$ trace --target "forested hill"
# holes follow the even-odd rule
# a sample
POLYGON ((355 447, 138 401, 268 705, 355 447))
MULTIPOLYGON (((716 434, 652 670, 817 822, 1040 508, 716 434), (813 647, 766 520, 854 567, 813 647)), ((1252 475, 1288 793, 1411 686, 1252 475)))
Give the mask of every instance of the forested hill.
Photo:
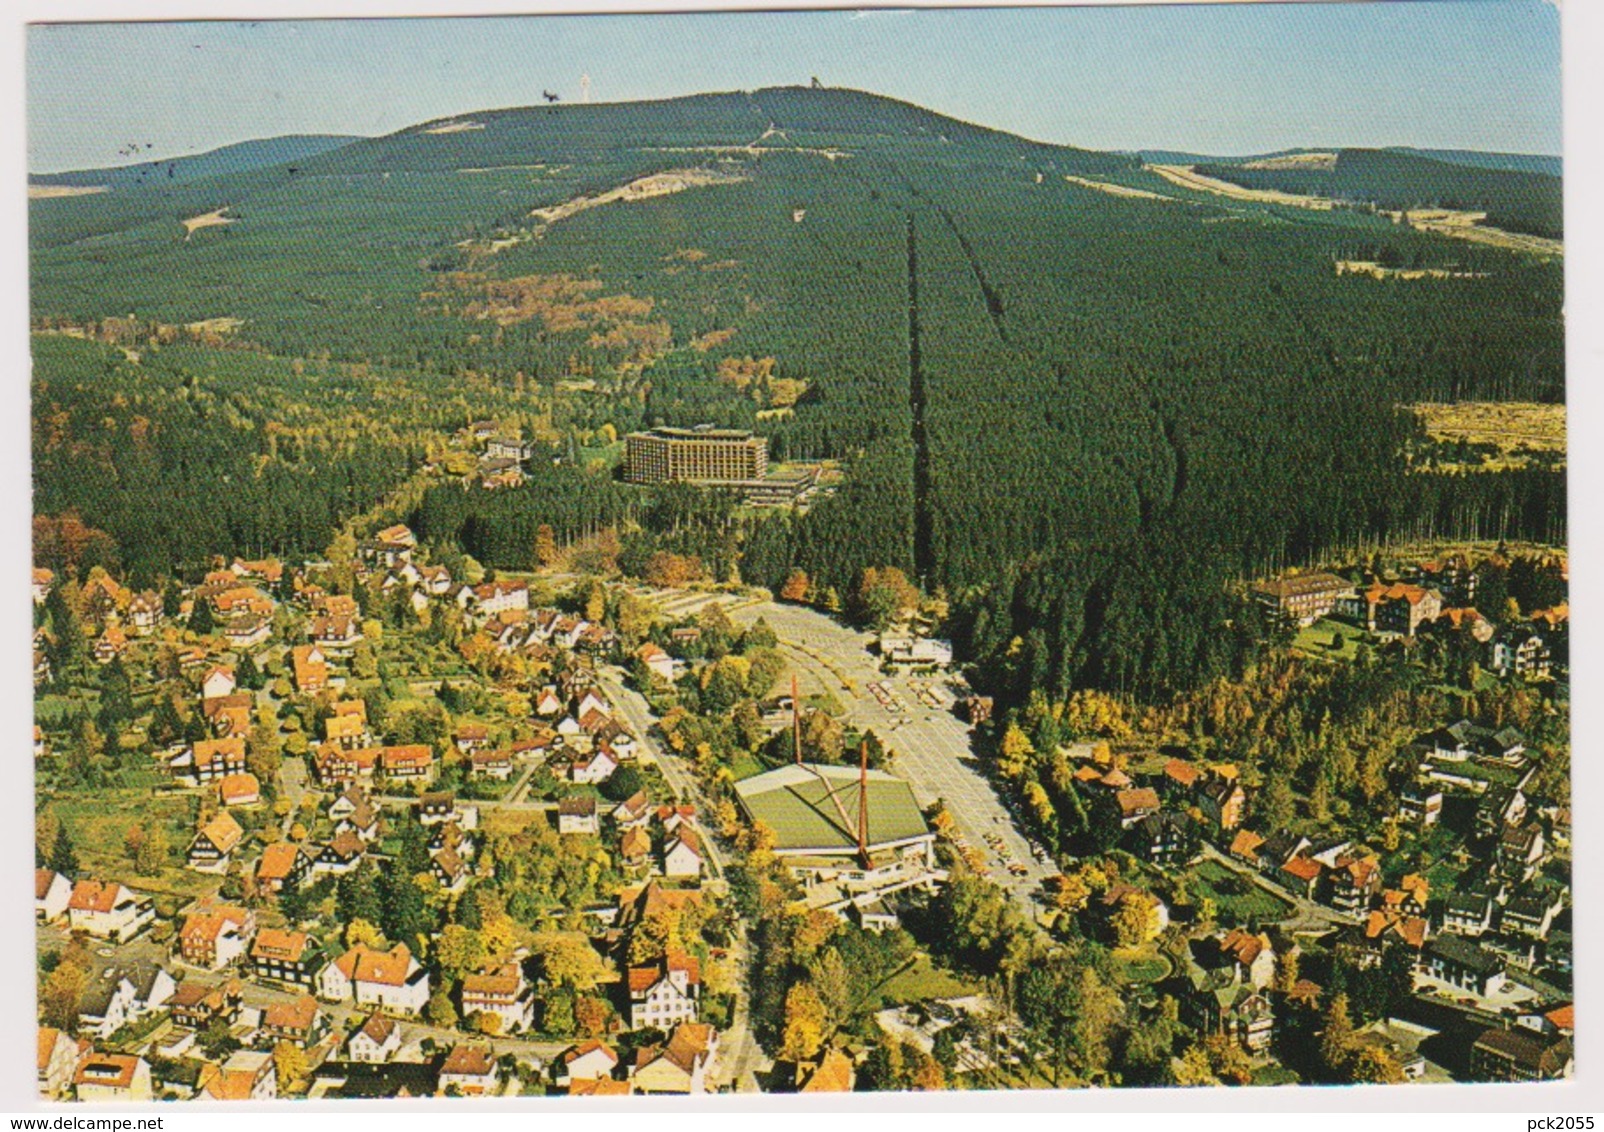
POLYGON ((29 184, 39 186, 103 187, 112 190, 156 188, 187 184, 213 177, 250 172, 258 169, 299 161, 335 149, 361 139, 354 136, 334 135, 285 135, 278 137, 242 142, 198 154, 173 158, 159 158, 122 166, 29 175, 29 184))
POLYGON ((1437 160, 1404 150, 1343 149, 1330 167, 1249 168, 1232 164, 1198 164, 1197 172, 1255 189, 1270 189, 1372 204, 1383 209, 1443 208, 1486 212, 1489 226, 1552 239, 1563 238, 1562 179, 1545 173, 1476 167, 1458 162, 1437 160))
POLYGON ((529 568, 542 522, 566 543, 618 525, 628 566, 659 550, 700 558, 710 573, 776 588, 801 569, 819 596, 852 594, 867 568, 893 566, 950 599, 957 644, 997 692, 1103 686, 1151 696, 1229 671, 1253 636, 1228 586, 1244 575, 1363 541, 1408 535, 1564 538, 1564 471, 1487 475, 1410 474, 1403 454, 1419 431, 1400 403, 1563 398, 1562 266, 1551 260, 1417 232, 1356 210, 1315 211, 1184 194, 1130 157, 1034 143, 861 92, 788 88, 637 104, 541 107, 469 114, 362 141, 298 162, 161 190, 31 201, 32 313, 36 330, 87 334, 138 358, 56 336, 33 388, 36 498, 55 515, 72 509, 150 569, 211 554, 316 553, 320 524, 372 505, 416 454, 480 412, 574 456, 510 490, 433 486, 408 517, 424 540, 456 544, 494 568, 529 568), (706 422, 758 429, 777 460, 839 459, 845 484, 805 514, 698 514, 613 480, 603 463, 621 433, 649 424, 706 422), (1336 270, 1352 259, 1440 269, 1411 281, 1336 270), (194 485, 243 482, 254 486, 199 495, 194 485), (274 517, 281 498, 294 500, 294 521, 274 517), (205 506, 204 539, 187 533, 205 506))

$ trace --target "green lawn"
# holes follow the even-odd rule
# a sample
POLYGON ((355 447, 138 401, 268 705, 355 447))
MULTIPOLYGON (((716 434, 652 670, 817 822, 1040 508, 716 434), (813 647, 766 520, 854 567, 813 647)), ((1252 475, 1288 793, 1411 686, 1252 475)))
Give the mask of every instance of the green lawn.
POLYGON ((1304 654, 1317 657, 1350 661, 1354 659, 1359 645, 1364 639, 1364 631, 1354 626, 1328 619, 1322 619, 1299 631, 1293 642, 1293 647, 1304 654))
POLYGON ((1215 861, 1202 861, 1191 870, 1196 882, 1194 890, 1199 898, 1206 897, 1214 901, 1222 922, 1244 923, 1251 918, 1266 922, 1283 919, 1292 913, 1292 907, 1289 902, 1268 892, 1215 861), (1239 887, 1242 891, 1229 891, 1239 887))
POLYGON ((1123 984, 1132 985, 1156 983, 1167 977, 1173 969, 1171 959, 1154 945, 1150 944, 1142 948, 1129 950, 1117 950, 1112 953, 1112 961, 1116 978, 1123 984))
POLYGON ((877 1008, 932 999, 958 997, 976 993, 979 988, 948 971, 935 966, 928 956, 921 954, 908 966, 883 984, 876 992, 880 1002, 877 1008))

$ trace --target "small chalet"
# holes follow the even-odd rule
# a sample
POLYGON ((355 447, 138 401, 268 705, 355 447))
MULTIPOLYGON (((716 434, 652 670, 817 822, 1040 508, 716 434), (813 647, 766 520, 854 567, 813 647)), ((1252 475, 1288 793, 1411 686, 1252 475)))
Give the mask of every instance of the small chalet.
POLYGON ((196 834, 188 849, 188 867, 197 871, 218 873, 226 870, 234 850, 238 847, 244 836, 243 827, 226 811, 222 811, 205 824, 196 834))
POLYGON ((322 955, 309 935, 303 932, 262 927, 258 932, 250 951, 250 963, 253 974, 259 979, 296 986, 311 986, 322 965, 322 955))

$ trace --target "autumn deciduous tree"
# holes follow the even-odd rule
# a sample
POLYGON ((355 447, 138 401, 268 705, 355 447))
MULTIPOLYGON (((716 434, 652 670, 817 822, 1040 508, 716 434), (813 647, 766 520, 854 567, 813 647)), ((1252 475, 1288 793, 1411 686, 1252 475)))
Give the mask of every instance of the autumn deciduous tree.
POLYGON ((920 600, 919 591, 897 567, 870 568, 864 570, 853 598, 853 613, 861 621, 879 630, 917 608, 920 600))
POLYGON ((779 597, 783 600, 794 602, 804 602, 807 598, 811 584, 811 580, 806 572, 800 568, 792 568, 779 592, 779 597))
POLYGON ((534 559, 537 566, 542 568, 551 566, 557 561, 558 553, 553 528, 548 524, 542 523, 537 527, 534 546, 534 559))
POLYGON ((823 1042, 826 1020, 824 1007, 816 992, 808 982, 800 982, 793 985, 787 993, 784 1006, 784 1019, 780 1057, 797 1062, 812 1057, 823 1042))
POLYGON ((273 1058, 277 1079, 277 1088, 280 1096, 299 1092, 303 1089, 310 1074, 310 1070, 305 1053, 301 1048, 292 1042, 280 1040, 274 1047, 273 1058))

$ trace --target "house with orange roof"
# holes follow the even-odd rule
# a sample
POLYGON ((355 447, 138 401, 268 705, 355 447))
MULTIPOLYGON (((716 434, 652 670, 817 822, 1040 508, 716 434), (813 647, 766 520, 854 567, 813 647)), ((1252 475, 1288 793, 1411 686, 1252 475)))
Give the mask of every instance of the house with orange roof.
POLYGON ((68 923, 71 930, 116 943, 125 942, 135 937, 154 919, 155 913, 152 902, 120 884, 85 878, 75 883, 67 907, 68 923))
POLYGON ((1338 859, 1335 866, 1326 873, 1329 903, 1339 912, 1355 915, 1367 908, 1381 888, 1382 879, 1379 861, 1374 855, 1361 857, 1344 856, 1338 859))
POLYGON ((313 769, 319 783, 325 786, 341 785, 345 786, 372 779, 384 749, 379 747, 356 748, 347 750, 330 743, 323 743, 316 748, 313 758, 313 769))
POLYGON ((439 1094, 445 1096, 492 1096, 498 1092, 501 1084, 500 1071, 491 1048, 474 1044, 460 1044, 450 1049, 441 1065, 439 1080, 439 1094))
POLYGON ((349 704, 336 705, 337 711, 323 720, 325 741, 346 750, 354 749, 369 745, 371 738, 365 713, 365 703, 361 701, 353 701, 364 709, 360 712, 350 710, 340 711, 341 706, 349 708, 349 704))
POLYGON ((312 986, 323 965, 323 956, 309 935, 300 931, 261 927, 250 950, 250 963, 253 974, 259 979, 295 986, 312 986))
POLYGON ((477 750, 469 756, 469 778, 508 781, 512 776, 514 768, 512 754, 508 749, 477 750))
POLYGON ((52 923, 66 914, 73 890, 73 884, 66 877, 50 868, 36 868, 35 873, 35 903, 36 923, 52 923))
POLYGON ((319 616, 312 619, 308 628, 309 636, 313 644, 329 658, 349 657, 354 651, 355 646, 364 639, 357 617, 343 616, 319 616))
POLYGON ((855 1083, 855 1067, 851 1058, 839 1048, 830 1047, 816 1060, 797 1062, 794 1073, 795 1091, 799 1093, 848 1093, 853 1091, 855 1083))
POLYGON ((653 678, 672 683, 674 679, 674 662, 670 654, 655 644, 648 642, 636 649, 635 657, 647 670, 653 678))
POLYGON ((376 1010, 369 1015, 347 1040, 347 1055, 351 1061, 366 1064, 384 1064, 392 1060, 402 1045, 400 1024, 376 1010))
POLYGON ((1197 765, 1178 758, 1169 758, 1165 764, 1163 771, 1165 783, 1182 791, 1191 791, 1202 779, 1205 773, 1197 765))
POLYGON ((197 871, 217 873, 226 871, 232 854, 244 838, 244 830, 228 811, 221 811, 198 830, 187 851, 188 867, 197 871))
POLYGON ((634 1091, 632 1083, 627 1080, 620 1080, 604 1077, 575 1079, 568 1087, 567 1095, 574 1096, 616 1097, 633 1095, 634 1091))
POLYGON ((177 986, 168 1002, 174 1024, 199 1032, 219 1019, 227 1023, 233 1023, 242 1002, 243 986, 237 978, 211 984, 197 979, 186 979, 177 986))
POLYGON ((287 1003, 280 1002, 269 1005, 262 1013, 261 1036, 264 1041, 274 1043, 285 1041, 304 1049, 317 1042, 326 1028, 326 1019, 316 999, 310 994, 305 994, 287 1003))
POLYGON ((382 749, 379 760, 379 768, 387 779, 426 782, 432 780, 434 773, 434 754, 429 746, 421 744, 386 747, 382 749))
POLYGON ((1306 899, 1312 899, 1325 869, 1321 863, 1307 856, 1297 855, 1285 862, 1277 872, 1277 879, 1285 886, 1306 899))
POLYGON ((55 1027, 40 1026, 37 1033, 37 1082, 40 1099, 57 1100, 65 1099, 71 1087, 81 1058, 89 1052, 88 1043, 81 1042, 55 1027))
POLYGON ((312 859, 302 845, 287 841, 278 841, 265 847, 256 867, 255 874, 258 891, 275 894, 281 892, 287 887, 296 888, 304 881, 312 867, 312 859))
POLYGON ((318 995, 324 999, 335 1002, 354 1001, 357 1006, 380 1006, 401 1014, 414 1015, 422 1010, 429 997, 430 978, 428 971, 419 964, 405 944, 397 944, 386 952, 361 945, 353 947, 321 970, 317 977, 318 995))
POLYGON ((254 913, 242 907, 219 903, 210 897, 198 902, 186 917, 178 933, 181 953, 186 962, 213 970, 229 965, 244 955, 257 929, 254 913))
POLYGON ((218 664, 209 669, 202 677, 200 687, 202 699, 207 700, 232 695, 237 690, 237 680, 233 666, 218 664))
POLYGON ((573 1082, 612 1077, 619 1063, 619 1055, 609 1045, 597 1040, 588 1040, 571 1047, 562 1054, 555 1064, 556 1084, 567 1085, 573 1082))
POLYGON ((95 662, 102 665, 108 665, 124 653, 128 646, 127 636, 119 626, 111 625, 98 637, 93 647, 92 656, 95 662))
POLYGON ((292 674, 296 690, 304 695, 312 695, 324 690, 329 686, 330 674, 326 656, 316 644, 296 646, 292 648, 292 674))
POLYGON ((260 785, 255 775, 248 772, 226 775, 217 784, 219 803, 224 806, 244 806, 258 804, 261 800, 260 785))
POLYGON ((1143 818, 1160 810, 1160 802, 1156 791, 1148 786, 1138 788, 1117 790, 1113 795, 1114 802, 1118 809, 1122 828, 1129 829, 1143 818))
POLYGON ((1228 850, 1230 856, 1235 859, 1251 866, 1258 867, 1261 863, 1259 853, 1260 847, 1264 845, 1266 839, 1252 830, 1239 829, 1233 837, 1228 850))
POLYGON ((277 1077, 273 1056, 270 1052, 253 1050, 236 1050, 220 1065, 209 1063, 202 1064, 194 1099, 206 1101, 271 1101, 277 1097, 277 1077))
POLYGON ((570 763, 570 779, 577 784, 600 784, 611 778, 618 768, 619 761, 611 750, 604 745, 597 745, 590 752, 576 756, 570 763))
POLYGON ((474 1013, 495 1015, 500 1021, 500 1033, 509 1034, 530 1029, 534 1019, 534 1002, 530 986, 524 978, 519 963, 509 963, 494 970, 465 976, 460 991, 461 1014, 465 1018, 474 1013))
POLYGON ((1442 595, 1436 590, 1402 582, 1389 585, 1378 583, 1366 590, 1362 596, 1367 628, 1373 633, 1413 638, 1422 624, 1435 621, 1441 613, 1443 606, 1442 595))
POLYGON ((713 1075, 718 1048, 718 1033, 712 1026, 704 1023, 686 1022, 677 1025, 666 1044, 638 1049, 630 1080, 637 1092, 645 1094, 701 1094, 706 1092, 709 1078, 713 1075))
POLYGON ((107 1053, 91 1050, 80 1061, 73 1078, 76 1099, 83 1102, 139 1103, 153 1100, 151 1067, 144 1058, 129 1054, 107 1053))
POLYGON ((226 737, 196 741, 189 750, 186 758, 183 752, 168 765, 175 776, 190 780, 199 785, 213 784, 226 776, 247 773, 245 738, 239 735, 230 735, 226 737))
POLYGON ((694 1021, 698 1013, 701 989, 699 962, 694 957, 679 952, 660 957, 649 964, 629 968, 627 975, 628 1010, 631 1029, 651 1027, 663 1029, 680 1022, 694 1021))
POLYGON ((619 841, 619 854, 621 862, 627 867, 638 868, 647 864, 652 850, 652 842, 649 834, 641 827, 636 826, 624 830, 619 841))
POLYGON ((704 866, 705 851, 698 833, 688 824, 681 824, 667 839, 664 845, 662 870, 664 875, 671 878, 697 878, 701 876, 704 866))
POLYGON ((54 584, 55 573, 47 568, 34 567, 32 571, 32 595, 34 604, 40 606, 44 605, 54 584))

